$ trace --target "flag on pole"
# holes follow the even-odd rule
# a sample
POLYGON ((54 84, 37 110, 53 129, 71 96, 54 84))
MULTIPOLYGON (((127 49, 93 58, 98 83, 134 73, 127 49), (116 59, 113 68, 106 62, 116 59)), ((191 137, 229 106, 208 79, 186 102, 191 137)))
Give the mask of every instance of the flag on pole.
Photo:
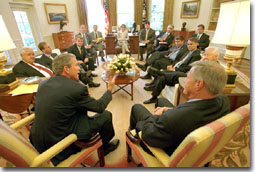
POLYGON ((104 0, 104 7, 105 21, 105 28, 104 26, 105 30, 105 35, 107 35, 109 27, 109 22, 108 13, 106 0, 104 0))

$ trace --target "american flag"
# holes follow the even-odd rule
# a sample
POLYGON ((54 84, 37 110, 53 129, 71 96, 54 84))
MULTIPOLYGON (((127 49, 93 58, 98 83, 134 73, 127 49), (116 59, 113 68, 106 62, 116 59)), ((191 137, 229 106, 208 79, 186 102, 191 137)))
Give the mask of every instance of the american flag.
POLYGON ((108 13, 106 0, 104 0, 104 5, 105 19, 105 28, 104 26, 105 30, 105 35, 107 35, 109 27, 109 24, 108 13))

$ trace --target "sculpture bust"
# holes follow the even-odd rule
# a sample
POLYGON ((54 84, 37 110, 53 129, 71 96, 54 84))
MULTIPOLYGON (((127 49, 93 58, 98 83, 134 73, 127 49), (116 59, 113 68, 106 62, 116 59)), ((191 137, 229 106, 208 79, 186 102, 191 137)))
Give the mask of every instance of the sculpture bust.
POLYGON ((63 27, 68 24, 62 20, 60 22, 60 31, 63 32, 63 27))
POLYGON ((182 25, 181 31, 186 31, 186 27, 185 29, 187 23, 185 22, 183 22, 182 25))

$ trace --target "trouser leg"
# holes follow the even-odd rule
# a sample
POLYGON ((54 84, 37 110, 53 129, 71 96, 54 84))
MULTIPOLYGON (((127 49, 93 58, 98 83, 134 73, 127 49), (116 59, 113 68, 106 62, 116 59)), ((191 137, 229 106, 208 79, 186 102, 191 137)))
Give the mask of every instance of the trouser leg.
POLYGON ((106 110, 104 112, 100 114, 96 114, 95 116, 89 118, 89 122, 91 127, 92 132, 96 134, 98 132, 100 134, 104 145, 107 145, 112 138, 113 138, 115 134, 112 122, 112 113, 106 110))
POLYGON ((159 98, 156 103, 155 106, 155 108, 160 107, 174 107, 174 106, 170 101, 165 98, 159 98))
POLYGON ((158 76, 155 82, 155 86, 153 90, 152 95, 154 98, 158 97, 163 89, 164 89, 165 85, 165 76, 158 76))
POLYGON ((145 120, 152 115, 143 105, 139 104, 135 104, 135 106, 134 104, 131 110, 130 121, 130 130, 132 130, 136 128, 136 124, 140 121, 144 121, 145 120))

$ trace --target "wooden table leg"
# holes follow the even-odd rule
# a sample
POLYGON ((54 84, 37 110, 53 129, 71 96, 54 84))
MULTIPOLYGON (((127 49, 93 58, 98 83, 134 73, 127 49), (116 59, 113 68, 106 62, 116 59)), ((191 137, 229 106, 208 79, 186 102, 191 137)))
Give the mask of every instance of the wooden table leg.
POLYGON ((131 84, 131 100, 133 100, 133 81, 131 84))

